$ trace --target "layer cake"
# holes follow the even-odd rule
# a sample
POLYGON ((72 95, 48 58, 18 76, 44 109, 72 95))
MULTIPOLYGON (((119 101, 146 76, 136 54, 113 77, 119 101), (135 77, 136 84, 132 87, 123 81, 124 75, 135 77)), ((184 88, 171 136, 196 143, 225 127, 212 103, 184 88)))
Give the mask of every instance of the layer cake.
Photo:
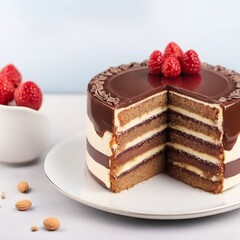
POLYGON ((170 176, 190 185, 214 193, 220 193, 240 182, 240 141, 238 137, 240 129, 240 74, 220 66, 211 66, 207 64, 202 64, 200 73, 191 76, 183 75, 173 78, 167 78, 161 75, 150 74, 147 67, 147 61, 140 63, 133 63, 110 68, 94 77, 89 83, 88 88, 87 111, 87 167, 94 178, 104 186, 114 192, 118 192, 131 187, 160 173, 165 172, 170 176))

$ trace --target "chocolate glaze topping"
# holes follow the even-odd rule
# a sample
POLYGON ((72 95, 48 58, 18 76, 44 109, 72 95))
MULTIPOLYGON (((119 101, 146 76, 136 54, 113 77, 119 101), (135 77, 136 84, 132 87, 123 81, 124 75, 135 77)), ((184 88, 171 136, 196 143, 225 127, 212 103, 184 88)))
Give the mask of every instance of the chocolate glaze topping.
POLYGON ((217 103, 222 107, 224 114, 223 128, 224 132, 223 147, 227 150, 231 150, 235 143, 240 130, 240 74, 220 66, 212 66, 205 63, 202 66, 200 74, 188 76, 184 75, 174 78, 167 78, 163 76, 149 74, 147 66, 147 61, 140 63, 133 63, 116 67, 112 67, 94 77, 90 82, 88 86, 88 115, 95 127, 96 132, 101 136, 107 131, 113 132, 113 115, 114 109, 124 107, 161 91, 170 90, 192 97, 196 99, 210 103, 217 103))

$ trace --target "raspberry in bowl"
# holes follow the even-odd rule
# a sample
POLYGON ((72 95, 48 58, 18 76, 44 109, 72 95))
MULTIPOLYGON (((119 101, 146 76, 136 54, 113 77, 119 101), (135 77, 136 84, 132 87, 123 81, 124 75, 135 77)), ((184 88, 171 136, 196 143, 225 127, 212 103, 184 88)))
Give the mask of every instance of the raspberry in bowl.
POLYGON ((41 90, 37 85, 37 84, 31 81, 22 82, 21 76, 18 70, 11 64, 3 68, 0 74, 0 149, 0 162, 9 163, 22 163, 31 161, 37 159, 44 151, 49 141, 50 135, 50 129, 47 117, 41 109, 42 99, 42 94, 41 90))

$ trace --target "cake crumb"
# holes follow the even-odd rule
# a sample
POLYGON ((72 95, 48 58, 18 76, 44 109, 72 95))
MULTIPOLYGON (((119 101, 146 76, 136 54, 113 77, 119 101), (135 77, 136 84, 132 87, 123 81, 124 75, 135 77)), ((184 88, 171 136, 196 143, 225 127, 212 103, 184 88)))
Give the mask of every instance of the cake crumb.
POLYGON ((3 192, 1 194, 1 199, 5 199, 6 198, 6 194, 7 193, 3 192))
POLYGON ((36 226, 32 226, 31 229, 32 232, 38 231, 40 229, 36 226))

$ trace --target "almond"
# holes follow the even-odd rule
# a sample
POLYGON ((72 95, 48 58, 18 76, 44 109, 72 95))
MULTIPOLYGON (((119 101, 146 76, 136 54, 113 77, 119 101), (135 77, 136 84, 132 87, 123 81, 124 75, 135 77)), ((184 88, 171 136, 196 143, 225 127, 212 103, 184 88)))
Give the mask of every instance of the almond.
POLYGON ((38 231, 40 229, 36 226, 32 226, 31 229, 32 232, 38 231))
POLYGON ((1 194, 1 199, 5 199, 6 198, 6 194, 7 193, 3 192, 1 194))
POLYGON ((54 231, 58 229, 60 226, 60 222, 57 218, 53 217, 48 217, 50 218, 46 218, 43 222, 43 224, 45 228, 46 229, 50 231, 54 231))
POLYGON ((29 209, 32 205, 31 201, 30 201, 26 199, 22 199, 24 200, 21 200, 17 202, 16 201, 15 207, 20 211, 25 211, 29 209))
POLYGON ((22 181, 18 183, 17 187, 20 192, 25 193, 29 191, 29 186, 27 182, 26 181, 22 181))

